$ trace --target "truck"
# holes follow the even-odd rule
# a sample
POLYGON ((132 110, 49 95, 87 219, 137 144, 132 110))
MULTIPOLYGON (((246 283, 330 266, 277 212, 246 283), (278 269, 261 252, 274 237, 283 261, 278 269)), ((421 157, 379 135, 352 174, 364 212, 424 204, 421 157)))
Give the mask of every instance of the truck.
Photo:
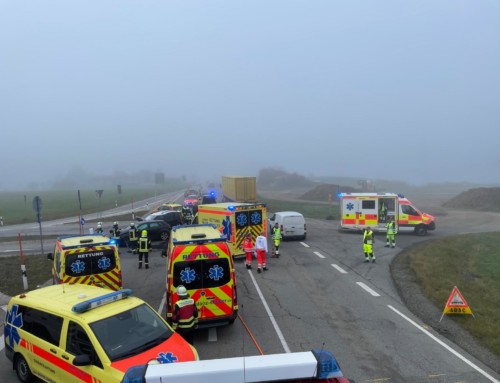
POLYGON ((230 176, 222 176, 222 202, 257 202, 256 177, 230 176))
POLYGON ((389 219, 394 219, 397 232, 405 232, 412 231, 417 235, 421 236, 426 235, 428 231, 435 230, 436 226, 435 217, 429 214, 422 212, 409 200, 401 194, 391 193, 339 193, 340 203, 340 229, 355 230, 360 231, 367 227, 373 228, 371 230, 382 232, 386 231, 386 225, 389 219))
POLYGON ((198 205, 197 222, 200 224, 213 224, 225 237, 233 257, 239 256, 243 256, 244 252, 242 247, 245 237, 250 234, 254 243, 257 236, 263 234, 265 237, 267 232, 266 211, 266 205, 262 203, 223 202, 214 204, 202 205, 198 205))

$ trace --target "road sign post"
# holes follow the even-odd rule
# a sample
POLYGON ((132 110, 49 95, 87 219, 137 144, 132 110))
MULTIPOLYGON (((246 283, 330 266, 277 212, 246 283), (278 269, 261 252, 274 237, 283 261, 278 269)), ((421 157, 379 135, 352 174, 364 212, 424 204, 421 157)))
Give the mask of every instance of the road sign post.
POLYGON ((33 208, 36 214, 36 221, 38 222, 39 226, 40 235, 41 249, 41 254, 43 255, 44 254, 43 243, 42 229, 41 220, 42 200, 39 196, 35 196, 32 203, 33 208))

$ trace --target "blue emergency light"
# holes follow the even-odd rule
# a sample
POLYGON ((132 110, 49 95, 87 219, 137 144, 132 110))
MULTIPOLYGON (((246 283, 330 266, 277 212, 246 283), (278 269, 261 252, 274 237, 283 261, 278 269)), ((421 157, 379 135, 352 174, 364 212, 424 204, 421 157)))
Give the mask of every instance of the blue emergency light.
POLYGON ((94 298, 76 304, 72 307, 72 311, 76 313, 82 313, 94 308, 102 306, 119 300, 124 299, 132 295, 133 293, 131 289, 124 289, 122 290, 116 291, 94 298))
POLYGON ((314 354, 314 355, 318 361, 318 365, 317 376, 318 379, 326 379, 336 377, 343 377, 340 367, 337 361, 331 352, 323 349, 314 349, 310 351, 314 354))
POLYGON ((147 369, 147 364, 142 364, 144 365, 140 365, 128 368, 123 378, 121 383, 142 383, 146 382, 144 377, 147 369))
POLYGON ((230 211, 234 211, 235 210, 235 206, 234 205, 230 205, 226 208, 230 211))

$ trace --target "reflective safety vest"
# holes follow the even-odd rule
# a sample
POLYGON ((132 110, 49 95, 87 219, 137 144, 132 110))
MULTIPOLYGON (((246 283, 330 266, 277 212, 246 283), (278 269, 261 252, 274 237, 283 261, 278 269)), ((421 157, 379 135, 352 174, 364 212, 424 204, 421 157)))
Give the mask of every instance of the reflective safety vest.
POLYGON ((113 227, 110 231, 110 233, 113 239, 114 238, 119 238, 120 236, 120 232, 121 232, 119 228, 115 228, 113 227))
POLYGON ((151 248, 151 241, 146 237, 141 237, 139 240, 139 252, 149 252, 151 248))
POLYGON ((387 234, 389 235, 396 234, 395 222, 393 221, 389 222, 388 222, 386 226, 387 230, 387 234))
POLYGON ((251 240, 246 239, 243 244, 244 251, 247 252, 253 252, 255 250, 251 240))
POLYGON ((131 228, 129 231, 129 240, 133 242, 134 242, 138 240, 138 233, 136 228, 131 228))
POLYGON ((175 304, 173 316, 173 328, 185 329, 189 329, 194 327, 197 323, 198 312, 194 300, 191 298, 177 300, 175 304))
POLYGON ((277 228, 273 228, 273 230, 272 239, 276 242, 280 242, 282 238, 281 231, 279 227, 277 228))
POLYGON ((366 244, 373 244, 373 232, 374 231, 370 230, 371 231, 365 230, 363 236, 363 242, 366 244))

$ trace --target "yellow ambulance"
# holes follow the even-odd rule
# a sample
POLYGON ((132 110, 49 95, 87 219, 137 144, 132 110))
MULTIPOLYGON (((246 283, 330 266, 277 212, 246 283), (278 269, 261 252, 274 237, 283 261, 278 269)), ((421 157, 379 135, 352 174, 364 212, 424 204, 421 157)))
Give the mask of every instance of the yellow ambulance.
POLYGON ((127 369, 133 366, 150 363, 171 363, 198 360, 197 351, 168 325, 162 317, 150 306, 139 298, 132 296, 132 290, 110 291, 92 286, 76 284, 62 284, 47 287, 21 294, 11 298, 8 304, 4 333, 5 339, 5 352, 21 382, 31 382, 36 377, 45 382, 87 383, 120 383, 127 369))
POLYGON ((223 235, 225 235, 233 257, 238 256, 244 256, 243 243, 247 234, 251 235, 254 243, 257 236, 264 232, 265 236, 267 232, 266 211, 266 205, 262 203, 250 203, 230 202, 228 203, 222 203, 203 205, 199 205, 197 218, 199 224, 212 224, 216 226, 223 235))
POLYGON ((56 241, 53 253, 48 253, 47 256, 53 263, 52 269, 53 283, 84 284, 107 288, 114 290, 119 290, 122 286, 122 275, 118 249, 117 245, 110 238, 100 235, 94 235, 72 236, 59 236, 56 241))
POLYGON ((198 311, 198 327, 207 327, 220 324, 233 323, 237 316, 238 310, 236 280, 233 260, 224 236, 212 225, 191 225, 175 226, 172 230, 168 249, 167 262, 166 310, 167 314, 167 321, 171 324, 174 306, 178 299, 176 292, 177 286, 182 285, 186 288, 189 295, 196 303, 198 311))

